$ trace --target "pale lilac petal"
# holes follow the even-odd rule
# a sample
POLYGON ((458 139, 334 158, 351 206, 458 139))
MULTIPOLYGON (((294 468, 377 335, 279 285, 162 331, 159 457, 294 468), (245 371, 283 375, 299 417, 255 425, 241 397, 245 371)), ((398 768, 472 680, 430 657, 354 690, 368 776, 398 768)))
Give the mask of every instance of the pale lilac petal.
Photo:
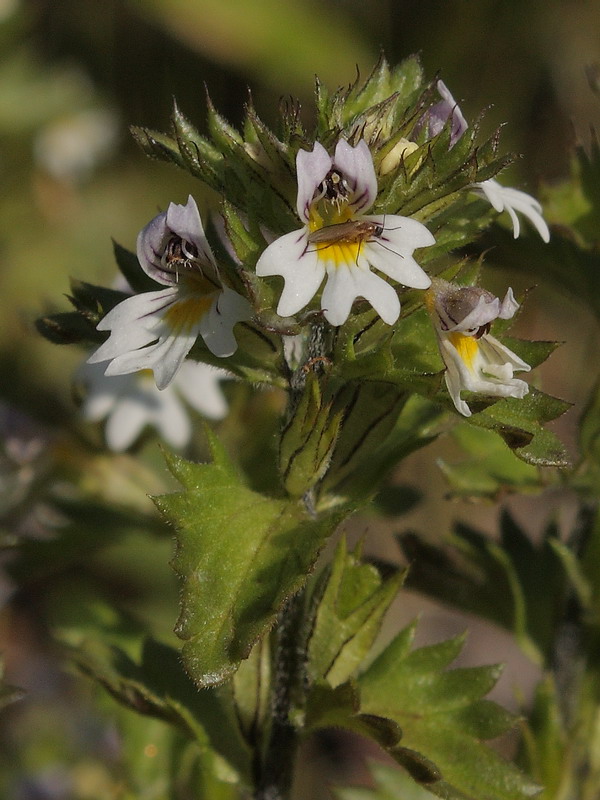
POLYGON ((284 278, 285 284, 278 303, 277 313, 282 316, 290 316, 298 312, 310 302, 320 287, 325 274, 325 268, 316 250, 311 250, 307 240, 306 228, 284 235, 268 246, 259 259, 256 266, 256 274, 262 277, 267 276, 279 275, 284 278))
POLYGON ((500 302, 496 297, 489 301, 486 296, 482 295, 471 312, 466 315, 463 319, 456 324, 447 328, 448 332, 455 331, 467 331, 477 329, 494 321, 499 316, 500 302))
POLYGON ((377 194, 377 179, 371 154, 365 141, 361 139, 355 147, 350 146, 346 140, 340 139, 337 143, 333 160, 335 169, 337 167, 352 188, 352 196, 350 200, 350 205, 355 212, 360 212, 368 210, 376 198, 377 194))
POLYGON ((515 299, 512 288, 509 288, 500 306, 498 317, 502 319, 508 319, 512 318, 520 306, 515 299))
POLYGON ((428 133, 431 138, 438 135, 451 117, 451 133, 449 147, 452 148, 468 128, 468 124, 458 104, 442 80, 438 80, 437 85, 437 89, 442 99, 441 101, 430 108, 428 114, 428 133))
POLYGON ((169 229, 180 238, 195 245, 198 251, 198 256, 201 261, 216 267, 212 252, 206 238, 198 209, 194 199, 190 194, 186 205, 171 203, 168 208, 166 222, 169 229))
POLYGON ((182 366, 173 384, 190 405, 206 417, 213 420, 218 420, 224 418, 228 411, 228 405, 220 384, 223 379, 231 379, 232 375, 225 370, 204 363, 187 360, 182 366))
POLYGON ((144 272, 153 279, 164 285, 173 285, 176 281, 176 275, 165 270, 161 262, 161 257, 171 234, 167 226, 167 212, 162 212, 151 220, 139 233, 137 238, 136 249, 138 260, 144 272))
POLYGON ((299 150, 296 159, 297 180, 298 184, 297 201, 297 210, 299 218, 307 222, 309 218, 309 210, 315 191, 332 167, 333 160, 326 150, 319 142, 315 143, 312 151, 299 150))

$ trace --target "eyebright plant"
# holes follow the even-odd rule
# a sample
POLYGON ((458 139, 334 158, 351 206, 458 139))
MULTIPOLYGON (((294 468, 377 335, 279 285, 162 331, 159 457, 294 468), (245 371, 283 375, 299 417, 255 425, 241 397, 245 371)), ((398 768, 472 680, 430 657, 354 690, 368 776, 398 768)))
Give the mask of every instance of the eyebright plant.
POLYGON ((383 58, 368 78, 331 94, 317 81, 313 124, 304 125, 295 102, 282 105, 277 132, 269 130, 249 101, 241 130, 234 128, 208 103, 208 135, 201 134, 175 105, 169 134, 136 127, 132 132, 147 156, 176 164, 219 194, 221 205, 200 214, 194 198, 171 203, 139 233, 136 255, 117 244, 115 257, 132 293, 73 283, 73 311, 44 317, 38 327, 52 341, 92 346, 88 362, 110 379, 132 380, 113 394, 93 377, 83 411, 90 419, 109 417, 108 446, 121 451, 131 445, 147 422, 177 449, 187 444, 174 405, 160 403, 177 386, 206 417, 217 419, 226 411, 187 371, 192 364, 217 367, 237 378, 227 389, 278 393, 286 398, 281 418, 269 417, 269 437, 279 441, 270 471, 253 464, 242 433, 238 434, 239 464, 232 460, 215 431, 207 429, 212 461, 198 464, 167 452, 167 463, 182 489, 154 498, 160 513, 177 531, 173 566, 181 582, 181 603, 175 631, 183 643, 180 656, 172 648, 149 642, 138 665, 116 649, 74 651, 74 659, 123 703, 166 722, 198 746, 195 753, 202 797, 288 798, 298 743, 312 732, 331 727, 347 729, 376 741, 426 793, 457 800, 522 800, 538 792, 535 782, 485 744, 513 725, 512 715, 484 698, 499 677, 498 666, 446 670, 462 649, 462 637, 415 650, 413 623, 373 658, 372 649, 384 616, 406 575, 396 567, 381 571, 340 539, 332 559, 317 559, 345 518, 376 499, 387 476, 406 456, 461 423, 476 436, 490 437, 511 462, 538 475, 539 466, 565 466, 563 445, 543 425, 568 407, 512 374, 531 371, 552 352, 553 344, 506 339, 508 325, 521 305, 508 287, 503 301, 484 288, 484 259, 469 260, 467 248, 508 211, 516 238, 521 232, 517 212, 528 218, 545 243, 550 235, 537 200, 495 180, 514 157, 500 152, 498 134, 482 138, 479 121, 470 127, 442 81, 427 82, 415 57, 391 69, 383 58), (148 373, 156 384, 153 414, 139 410, 149 400, 148 373))

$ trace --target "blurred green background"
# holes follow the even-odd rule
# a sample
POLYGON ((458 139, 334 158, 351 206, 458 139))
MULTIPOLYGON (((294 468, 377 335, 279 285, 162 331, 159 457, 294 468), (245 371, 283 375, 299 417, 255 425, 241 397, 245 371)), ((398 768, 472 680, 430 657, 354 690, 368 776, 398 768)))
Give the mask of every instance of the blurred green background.
MULTIPOLYGON (((219 200, 186 174, 143 157, 128 134, 130 123, 166 130, 174 96, 185 114, 203 131, 207 88, 216 107, 232 124, 239 124, 249 89, 260 116, 275 126, 280 100, 291 94, 300 98, 308 122, 315 74, 332 89, 369 72, 382 50, 391 63, 420 52, 427 76, 441 75, 471 122, 486 110, 482 123, 488 133, 503 123, 502 146, 523 155, 501 180, 538 196, 541 184, 559 182, 568 172, 571 146, 577 141, 588 143, 590 126, 600 127, 600 103, 588 79, 600 57, 600 2, 561 0, 199 0, 0 0, 0 398, 47 425, 76 429, 70 379, 84 352, 52 345, 37 336, 31 323, 40 313, 60 307, 70 277, 110 285, 116 274, 110 237, 133 249, 138 230, 170 201, 183 202, 191 191, 204 209, 219 200)), ((86 699, 77 688, 70 722, 63 716, 57 740, 55 696, 64 690, 63 677, 48 669, 47 652, 39 653, 48 601, 61 619, 67 614, 60 601, 68 586, 71 600, 90 592, 71 577, 48 599, 44 582, 0 621, 0 648, 8 652, 10 680, 31 685, 39 702, 16 715, 3 743, 27 744, 21 770, 34 774, 61 758, 81 765, 69 793, 37 795, 8 777, 0 786, 20 800, 38 797, 118 797, 97 761, 81 763, 91 752, 110 758, 110 732, 86 716, 86 699), (31 743, 32 729, 37 733, 37 750, 31 743)), ((574 455, 574 424, 596 373, 597 325, 583 304, 542 284, 532 298, 520 335, 568 341, 535 378, 548 391, 577 404, 558 427, 574 455)), ((164 535, 150 552, 137 532, 114 550, 107 549, 95 564, 94 580, 108 582, 165 638, 173 625, 176 594, 167 565, 171 544, 164 535), (153 580, 151 605, 141 577, 153 580)), ((433 498, 415 522, 442 529, 461 510, 442 501, 445 489, 430 449, 414 457, 411 475, 426 480, 433 498)), ((107 462, 95 459, 86 479, 109 496, 111 479, 131 478, 133 502, 149 514, 145 492, 159 490, 162 479, 150 474, 146 484, 124 457, 107 462)), ((506 276, 490 275, 490 287, 530 287, 533 279, 516 271, 506 276)), ((389 556, 386 530, 371 543, 374 550, 389 556)), ((314 751, 316 760, 340 745, 332 740, 314 751)), ((472 656, 487 661, 495 659, 492 645, 472 656)), ((400 612, 408 618, 420 602, 400 612)), ((471 522, 481 513, 469 511, 471 522)))

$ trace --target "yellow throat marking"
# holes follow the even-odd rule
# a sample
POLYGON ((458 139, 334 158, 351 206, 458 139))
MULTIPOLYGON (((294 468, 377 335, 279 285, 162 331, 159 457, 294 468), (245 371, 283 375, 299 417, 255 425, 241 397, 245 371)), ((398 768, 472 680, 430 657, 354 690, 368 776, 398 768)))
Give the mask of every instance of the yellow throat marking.
POLYGON ((458 332, 451 332, 448 338, 457 351, 461 359, 469 369, 473 370, 474 366, 474 360, 478 351, 478 341, 472 336, 468 336, 458 332))
MULTIPOLYGON (((345 241, 317 242, 312 245, 320 259, 336 267, 343 265, 356 265, 363 242, 358 240, 353 242, 345 241)), ((311 209, 308 230, 312 233, 324 227, 350 221, 352 217, 351 210, 347 207, 324 217, 315 209, 311 209)))

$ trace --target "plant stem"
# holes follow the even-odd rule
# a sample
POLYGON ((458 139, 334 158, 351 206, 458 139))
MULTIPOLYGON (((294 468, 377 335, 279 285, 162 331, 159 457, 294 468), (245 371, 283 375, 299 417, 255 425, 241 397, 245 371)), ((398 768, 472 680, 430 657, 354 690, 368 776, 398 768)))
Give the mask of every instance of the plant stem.
POLYGON ((304 593, 300 592, 287 601, 280 614, 274 658, 274 665, 271 695, 271 715, 267 741, 263 757, 257 765, 256 788, 254 800, 287 800, 292 784, 294 763, 298 742, 297 731, 288 717, 296 691, 302 688, 304 664, 304 651, 297 645, 300 639, 299 632, 304 604, 304 593))

